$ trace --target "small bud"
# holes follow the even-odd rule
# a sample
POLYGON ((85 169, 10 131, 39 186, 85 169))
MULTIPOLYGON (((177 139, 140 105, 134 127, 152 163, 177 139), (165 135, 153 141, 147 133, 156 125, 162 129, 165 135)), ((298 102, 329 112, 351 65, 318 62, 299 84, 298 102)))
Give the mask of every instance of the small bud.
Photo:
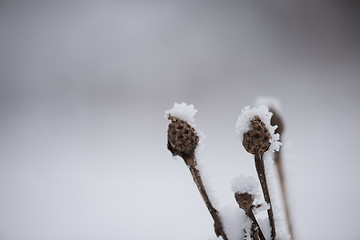
POLYGON ((256 155, 261 155, 268 150, 271 144, 269 140, 271 139, 271 135, 266 127, 264 122, 261 120, 259 116, 255 116, 250 122, 251 126, 249 131, 248 131, 243 134, 243 139, 242 143, 245 149, 250 153, 256 155))
POLYGON ((250 209, 251 209, 252 206, 254 201, 254 195, 253 195, 249 193, 245 192, 246 193, 235 193, 235 197, 236 201, 241 209, 245 210, 246 211, 250 209))
POLYGON ((177 155, 185 159, 194 155, 195 150, 199 141, 199 138, 196 133, 194 128, 190 126, 187 122, 180 119, 174 116, 168 115, 168 119, 171 120, 168 127, 168 148, 172 153, 173 155, 177 155))

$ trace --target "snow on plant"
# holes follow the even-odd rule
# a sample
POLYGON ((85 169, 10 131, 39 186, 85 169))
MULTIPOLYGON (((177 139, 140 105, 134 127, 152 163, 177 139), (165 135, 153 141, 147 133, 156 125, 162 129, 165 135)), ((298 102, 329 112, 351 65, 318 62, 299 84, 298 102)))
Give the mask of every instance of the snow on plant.
MULTIPOLYGON (((291 236, 294 236, 292 223, 290 214, 288 197, 287 196, 285 177, 285 173, 283 167, 282 153, 283 152, 279 151, 274 153, 274 160, 278 175, 277 178, 279 181, 281 189, 282 201, 284 207, 286 220, 288 227, 288 231, 291 236)), ((260 106, 261 105, 265 105, 269 107, 269 111, 273 113, 271 120, 271 125, 276 126, 277 124, 278 128, 274 131, 282 136, 283 136, 284 128, 284 124, 282 120, 282 116, 281 105, 280 101, 274 97, 259 97, 256 101, 256 105, 260 106)), ((285 221, 276 219, 278 218, 275 215, 275 221, 278 226, 285 221)), ((268 168, 270 171, 272 167, 273 169, 273 164, 270 164, 268 168)), ((281 205, 278 202, 277 205, 281 205)), ((275 195, 277 194, 272 194, 275 195)))
POLYGON ((250 177, 245 177, 242 175, 234 179, 232 185, 232 189, 234 193, 236 202, 238 203, 239 207, 244 210, 246 215, 250 218, 251 222, 251 227, 244 229, 246 239, 256 239, 265 240, 264 235, 260 228, 253 211, 253 208, 257 208, 255 207, 254 202, 256 195, 258 195, 258 185, 256 181, 253 177, 249 176, 250 177))
POLYGON ((193 105, 188 105, 185 103, 179 103, 181 104, 175 103, 173 108, 165 112, 165 117, 171 116, 176 117, 190 124, 195 122, 195 121, 194 117, 197 112, 193 105))
POLYGON ((279 134, 275 134, 274 132, 277 126, 271 126, 270 121, 272 114, 265 105, 258 108, 251 108, 248 106, 242 110, 242 114, 240 115, 236 124, 236 131, 246 151, 254 155, 255 165, 266 203, 270 205, 269 209, 267 210, 271 231, 271 239, 275 239, 276 233, 276 226, 275 226, 273 210, 271 203, 271 199, 267 182, 265 167, 263 157, 265 152, 269 150, 278 151, 281 144, 279 141, 279 134))
POLYGON ((251 108, 247 106, 242 110, 242 114, 239 117, 236 123, 236 132, 242 142, 244 141, 243 137, 246 136, 243 134, 247 133, 254 128, 254 124, 257 120, 257 122, 263 122, 259 125, 264 125, 262 128, 267 131, 269 136, 267 140, 270 144, 269 147, 264 146, 263 153, 269 149, 272 151, 279 151, 281 144, 279 141, 279 134, 275 134, 275 130, 278 126, 271 126, 270 120, 273 114, 269 111, 267 107, 263 105, 257 108, 251 108))
POLYGON ((244 175, 240 175, 240 176, 233 179, 232 183, 231 188, 234 193, 248 193, 254 195, 258 195, 258 184, 255 179, 251 176, 249 176, 245 177, 244 175))
MULTIPOLYGON (((223 214, 223 218, 215 207, 213 201, 209 196, 208 185, 205 185, 202 176, 201 169, 198 164, 198 149, 200 144, 204 138, 202 133, 195 128, 194 121, 194 117, 197 111, 193 105, 188 105, 184 103, 179 104, 175 103, 173 108, 165 112, 169 122, 167 135, 168 139, 168 149, 174 156, 178 156, 182 158, 189 169, 201 195, 214 221, 214 228, 216 236, 220 239, 226 240, 251 239, 255 240, 276 239, 289 239, 289 235, 283 234, 283 228, 278 236, 275 224, 273 208, 270 195, 273 195, 272 186, 268 186, 268 181, 273 183, 270 178, 277 176, 267 169, 271 169, 273 164, 272 158, 273 152, 278 151, 281 145, 279 140, 280 136, 275 131, 277 127, 271 124, 272 114, 265 105, 257 108, 251 108, 247 106, 243 110, 236 123, 236 131, 246 151, 250 153, 254 156, 256 170, 262 191, 262 195, 266 203, 258 204, 260 195, 258 188, 258 182, 252 177, 247 177, 241 176, 233 180, 232 187, 235 199, 239 207, 238 210, 230 210, 240 217, 241 226, 234 226, 233 222, 229 221, 229 210, 221 210, 223 214), (263 219, 257 219, 255 215, 262 210, 267 211, 268 223, 264 223, 263 219), (239 208, 243 211, 242 215, 238 214, 239 208), (264 158, 264 156, 270 156, 270 160, 264 158), (234 229, 239 233, 239 234, 234 233, 234 229), (267 161, 265 165, 263 161, 267 161)), ((279 124, 282 124, 281 118, 277 116, 279 124)), ((293 235, 290 228, 291 224, 289 223, 289 232, 293 235)), ((281 221, 277 218, 276 225, 281 221)), ((276 208, 276 211, 281 211, 281 208, 276 208)), ((284 194, 283 186, 282 190, 284 194)))
POLYGON ((194 127, 189 124, 195 121, 194 116, 197 110, 195 110, 193 105, 187 105, 184 103, 179 104, 175 103, 173 108, 167 111, 166 112, 166 116, 169 120, 168 133, 168 150, 174 155, 181 156, 189 168, 195 183, 214 221, 214 229, 217 236, 221 236, 224 240, 228 240, 228 239, 223 226, 220 215, 210 199, 209 195, 199 170, 197 167, 198 164, 196 156, 196 151, 199 141, 198 131, 196 131, 194 127))

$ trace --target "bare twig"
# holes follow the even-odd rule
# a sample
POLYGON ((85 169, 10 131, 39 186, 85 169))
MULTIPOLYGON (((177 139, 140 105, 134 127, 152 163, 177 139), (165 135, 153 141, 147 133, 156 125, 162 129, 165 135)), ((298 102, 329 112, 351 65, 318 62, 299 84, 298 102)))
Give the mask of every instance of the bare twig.
POLYGON ((255 159, 255 164, 259 180, 260 180, 261 185, 264 196, 264 198, 267 204, 269 204, 269 208, 267 211, 269 219, 271 230, 271 238, 274 239, 275 239, 276 234, 275 227, 273 212, 272 208, 270 195, 269 192, 266 178, 264 162, 263 161, 263 155, 254 155, 255 159))
POLYGON ((189 168, 192 175, 194 181, 214 221, 214 229, 217 236, 222 236, 223 240, 229 240, 225 232, 218 212, 213 206, 206 191, 204 184, 198 169, 196 168, 197 164, 195 154, 195 150, 198 144, 199 139, 194 128, 190 126, 187 122, 176 117, 169 115, 168 117, 171 121, 168 128, 168 148, 173 155, 177 155, 183 158, 186 164, 189 168))
POLYGON ((289 206, 288 201, 286 186, 286 182, 285 180, 281 155, 281 153, 279 152, 275 152, 275 164, 278 172, 280 185, 282 193, 282 195, 285 211, 286 218, 288 225, 289 234, 290 234, 292 240, 295 240, 294 233, 291 219, 289 206))
POLYGON ((248 192, 239 193, 241 192, 236 192, 235 195, 235 199, 238 204, 240 208, 244 210, 246 214, 251 220, 252 221, 251 230, 250 236, 255 240, 266 240, 264 236, 256 219, 252 209, 256 207, 253 204, 255 196, 248 192))
POLYGON ((276 233, 273 214, 272 206, 265 173, 265 168, 263 160, 263 156, 264 152, 268 151, 271 144, 268 140, 272 137, 264 122, 263 122, 259 116, 256 116, 250 121, 251 129, 243 134, 243 139, 242 143, 245 149, 250 153, 254 155, 255 161, 255 166, 257 171, 258 177, 260 181, 265 200, 270 206, 268 210, 267 209, 271 230, 271 239, 275 239, 276 233))
MULTIPOLYGON (((291 219, 290 210, 288 202, 288 196, 286 186, 286 182, 284 174, 283 164, 281 151, 274 153, 274 160, 277 170, 279 176, 279 180, 281 188, 282 193, 282 197, 284 205, 286 218, 288 225, 289 234, 290 234, 292 240, 294 240, 295 239, 293 227, 291 219)), ((279 127, 274 131, 282 136, 284 129, 284 124, 282 119, 278 112, 276 111, 272 108, 270 108, 270 110, 273 114, 272 118, 271 119, 271 123, 272 125, 276 125, 279 127)))
POLYGON ((186 159, 185 161, 187 165, 188 165, 194 181, 205 203, 205 204, 209 211, 214 221, 214 229, 217 236, 222 236, 223 240, 228 240, 227 236, 224 230, 221 219, 218 212, 213 206, 210 200, 205 188, 201 177, 199 172, 196 167, 196 159, 194 158, 192 159, 186 159))
POLYGON ((248 209, 250 210, 245 211, 246 215, 251 219, 253 223, 252 226, 252 234, 254 239, 257 240, 266 240, 264 236, 256 219, 252 210, 253 209, 248 209))

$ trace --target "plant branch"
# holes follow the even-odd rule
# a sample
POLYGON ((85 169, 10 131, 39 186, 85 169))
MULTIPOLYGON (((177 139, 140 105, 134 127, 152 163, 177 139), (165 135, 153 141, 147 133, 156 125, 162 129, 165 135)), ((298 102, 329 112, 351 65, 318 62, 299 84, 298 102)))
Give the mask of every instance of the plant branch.
POLYGON ((281 154, 280 152, 275 152, 274 155, 275 165, 276 165, 279 176, 279 179, 282 192, 282 196, 285 209, 286 218, 288 225, 289 232, 292 240, 294 240, 294 236, 292 222, 291 220, 289 207, 288 202, 286 187, 284 174, 282 161, 281 154))
POLYGON ((253 224, 253 226, 255 226, 254 230, 253 228, 253 234, 255 239, 258 236, 259 239, 262 240, 266 240, 264 236, 256 219, 252 210, 253 209, 249 209, 245 211, 246 215, 252 220, 253 224))
POLYGON ((267 211, 269 219, 271 230, 271 239, 275 239, 276 233, 272 207, 271 200, 269 192, 266 178, 265 169, 263 158, 263 155, 258 155, 254 154, 255 160, 255 164, 257 172, 259 178, 266 203, 270 205, 268 210, 267 211))
POLYGON ((210 200, 203 183, 202 179, 200 175, 199 170, 197 170, 196 165, 197 165, 195 157, 191 157, 184 159, 186 164, 188 165, 194 181, 205 203, 205 204, 209 211, 214 221, 214 226, 215 232, 217 236, 222 236, 223 240, 228 240, 228 238, 225 232, 218 212, 213 206, 210 200))

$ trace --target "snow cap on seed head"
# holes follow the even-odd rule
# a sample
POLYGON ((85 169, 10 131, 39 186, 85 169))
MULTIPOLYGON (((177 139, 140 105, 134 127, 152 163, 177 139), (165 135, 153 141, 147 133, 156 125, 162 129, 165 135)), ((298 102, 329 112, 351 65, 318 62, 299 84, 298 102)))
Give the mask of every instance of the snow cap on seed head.
MULTIPOLYGON (((236 123, 236 132, 240 139, 240 141, 244 143, 244 135, 250 132, 255 124, 267 130, 269 144, 268 149, 264 149, 266 152, 269 148, 272 151, 279 151, 281 144, 279 140, 280 136, 274 133, 277 126, 271 126, 270 122, 272 115, 266 106, 262 106, 255 108, 251 108, 247 105, 243 110, 236 123)), ((245 150, 249 151, 248 149, 245 150)))
POLYGON ((183 102, 184 103, 174 103, 174 107, 171 109, 166 111, 165 114, 165 118, 169 118, 169 115, 177 118, 187 122, 189 123, 193 123, 195 121, 194 117, 197 112, 197 111, 192 104, 187 105, 187 104, 183 102))
POLYGON ((257 195, 258 194, 259 186, 258 182, 256 181, 254 177, 250 176, 245 177, 244 175, 240 175, 240 176, 233 179, 232 183, 231 188, 234 193, 248 193, 253 195, 257 195))
POLYGON ((250 176, 246 177, 242 175, 241 176, 233 179, 232 184, 232 190, 235 194, 235 198, 237 203, 238 203, 240 208, 247 210, 251 208, 256 196, 258 195, 258 184, 254 178, 250 176))

